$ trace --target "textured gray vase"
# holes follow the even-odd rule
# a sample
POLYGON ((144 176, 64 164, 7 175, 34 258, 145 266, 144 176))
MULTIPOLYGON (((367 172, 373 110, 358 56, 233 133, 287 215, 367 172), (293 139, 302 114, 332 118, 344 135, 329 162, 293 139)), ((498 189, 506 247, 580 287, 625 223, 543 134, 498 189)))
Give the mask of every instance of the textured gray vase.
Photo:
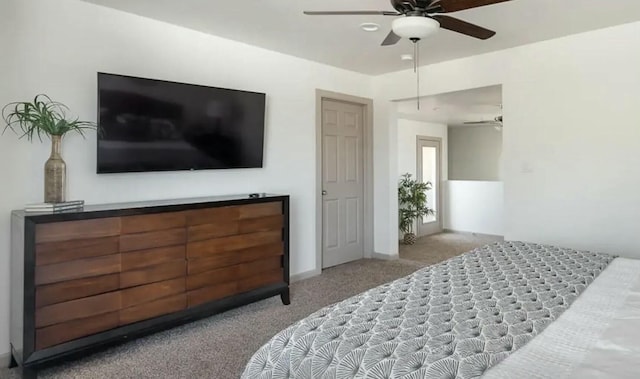
POLYGON ((417 236, 413 233, 405 233, 404 236, 404 243, 407 245, 411 245, 415 244, 417 236))
POLYGON ((45 165, 45 203, 59 203, 65 201, 66 185, 66 164, 60 155, 61 145, 61 136, 51 136, 52 145, 51 154, 45 165))

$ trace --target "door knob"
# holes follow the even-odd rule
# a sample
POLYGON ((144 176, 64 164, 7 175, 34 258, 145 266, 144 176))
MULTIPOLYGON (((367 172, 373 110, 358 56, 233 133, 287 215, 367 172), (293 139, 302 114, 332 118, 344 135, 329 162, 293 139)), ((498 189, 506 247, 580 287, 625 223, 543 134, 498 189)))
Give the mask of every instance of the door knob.
POLYGON ((326 190, 322 190, 322 195, 325 196, 327 195, 327 191, 326 190))

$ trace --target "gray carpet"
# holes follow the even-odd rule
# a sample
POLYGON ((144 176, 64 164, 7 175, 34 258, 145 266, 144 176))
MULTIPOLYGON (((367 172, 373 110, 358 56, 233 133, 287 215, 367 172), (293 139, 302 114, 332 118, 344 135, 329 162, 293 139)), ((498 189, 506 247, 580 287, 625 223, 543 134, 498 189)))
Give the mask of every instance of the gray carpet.
MULTIPOLYGON (((376 286, 407 275, 428 264, 433 264, 464 252, 461 248, 472 244, 476 247, 487 242, 464 235, 450 235, 423 238, 414 246, 401 248, 401 259, 397 261, 386 261, 366 259, 325 270, 321 276, 291 284, 291 306, 283 306, 279 297, 270 298, 199 321, 133 341, 84 358, 73 362, 42 371, 38 378, 98 378, 102 379, 119 378, 172 378, 202 378, 231 379, 239 377, 251 355, 279 331, 322 307, 342 300, 376 286), (409 255, 413 260, 402 259, 409 255)), ((0 369, 0 378, 18 378, 16 370, 0 369)))
POLYGON ((469 233, 458 233, 446 232, 431 236, 419 238, 414 245, 405 245, 401 244, 399 254, 401 259, 423 262, 426 265, 432 265, 484 245, 497 241, 504 241, 502 237, 497 236, 477 235, 469 233))

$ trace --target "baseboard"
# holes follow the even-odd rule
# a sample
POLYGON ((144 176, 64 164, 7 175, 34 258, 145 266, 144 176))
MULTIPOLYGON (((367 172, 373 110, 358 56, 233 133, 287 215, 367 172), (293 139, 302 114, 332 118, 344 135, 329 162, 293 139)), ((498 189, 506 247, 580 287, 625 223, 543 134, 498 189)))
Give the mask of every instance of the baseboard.
POLYGON ((303 280, 311 278, 317 276, 321 274, 321 270, 319 269, 314 269, 309 271, 293 275, 290 276, 290 283, 292 283, 303 280))
POLYGON ((399 255, 398 254, 392 255, 385 254, 374 252, 372 253, 372 257, 373 259, 390 260, 397 260, 399 259, 399 255))
POLYGON ((450 229, 444 229, 443 232, 455 233, 462 234, 478 236, 485 237, 496 238, 504 238, 504 236, 500 235, 488 234, 473 232, 465 231, 450 229))
POLYGON ((0 354, 0 368, 8 368, 11 362, 11 355, 10 353, 0 354))

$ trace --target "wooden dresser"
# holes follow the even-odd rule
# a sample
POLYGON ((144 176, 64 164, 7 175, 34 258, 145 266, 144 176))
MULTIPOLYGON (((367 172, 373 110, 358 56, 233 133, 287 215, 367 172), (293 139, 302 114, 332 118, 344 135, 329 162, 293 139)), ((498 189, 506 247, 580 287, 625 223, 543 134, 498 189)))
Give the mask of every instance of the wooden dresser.
POLYGON ((17 211, 12 213, 11 344, 14 363, 22 367, 25 376, 36 375, 38 368, 136 337, 164 329, 275 295, 281 295, 283 303, 289 304, 289 196, 263 195, 256 198, 236 196, 95 206, 89 206, 81 211, 50 214, 33 214, 17 211))

